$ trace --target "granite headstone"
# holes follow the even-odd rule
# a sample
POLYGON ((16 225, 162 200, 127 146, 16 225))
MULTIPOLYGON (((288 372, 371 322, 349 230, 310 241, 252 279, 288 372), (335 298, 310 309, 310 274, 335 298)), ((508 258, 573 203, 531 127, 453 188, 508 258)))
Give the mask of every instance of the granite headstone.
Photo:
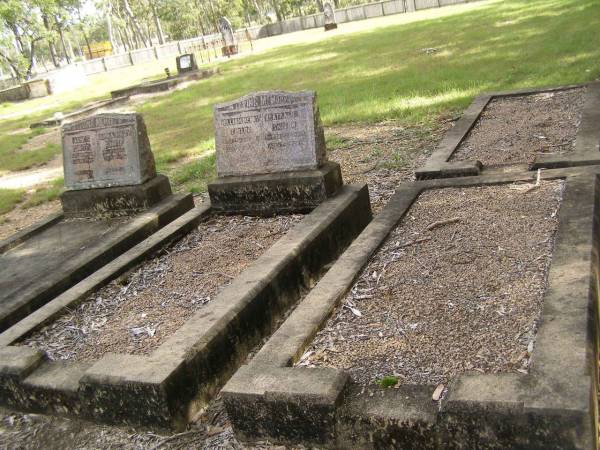
POLYGON ((335 13, 332 4, 328 2, 323 5, 324 11, 324 24, 325 32, 337 28, 337 23, 335 17, 335 13))
POLYGON ((155 164, 143 119, 138 113, 102 113, 91 117, 64 124, 62 128, 62 138, 65 186, 68 190, 76 190, 122 186, 139 185, 156 176, 155 164))
POLYGON ((321 166, 325 158, 325 141, 315 93, 310 91, 296 93, 279 91, 253 93, 233 101, 215 106, 214 111, 217 163, 217 172, 219 177, 252 175, 303 170, 314 170, 321 166))

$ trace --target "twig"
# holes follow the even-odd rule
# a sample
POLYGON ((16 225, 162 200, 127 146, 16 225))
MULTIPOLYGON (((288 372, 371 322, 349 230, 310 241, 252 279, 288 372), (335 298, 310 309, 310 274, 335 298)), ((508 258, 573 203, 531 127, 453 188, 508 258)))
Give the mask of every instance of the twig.
POLYGON ((206 434, 205 431, 197 430, 192 430, 190 431, 183 432, 181 433, 175 434, 164 439, 154 446, 151 450, 156 450, 163 446, 165 444, 176 439, 193 434, 206 434))
POLYGON ((436 222, 433 223, 428 226, 427 225, 426 231, 430 231, 436 228, 447 225, 459 222, 461 219, 457 217, 456 217, 454 218, 453 218, 436 222))
POLYGON ((431 240, 431 238, 429 237, 424 237, 422 238, 421 238, 410 241, 407 242, 397 246, 396 249, 399 249, 424 242, 431 240))
POLYGON ((536 181, 534 185, 524 190, 523 192, 526 193, 530 192, 539 187, 541 183, 541 169, 539 169, 538 168, 536 181))

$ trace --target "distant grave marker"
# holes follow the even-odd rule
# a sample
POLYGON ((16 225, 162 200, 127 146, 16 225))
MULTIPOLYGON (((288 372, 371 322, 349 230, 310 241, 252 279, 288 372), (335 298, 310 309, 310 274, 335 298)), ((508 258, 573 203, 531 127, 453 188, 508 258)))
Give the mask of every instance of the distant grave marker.
POLYGON ((195 57, 193 53, 179 55, 176 59, 178 74, 181 74, 194 71, 198 69, 196 62, 195 57))
POLYGON ((324 11, 324 26, 325 32, 337 28, 337 23, 335 17, 335 12, 331 3, 328 2, 323 5, 324 11))
POLYGON ((298 92, 269 91, 249 94, 237 100, 215 106, 214 111, 218 180, 209 186, 213 207, 231 211, 243 211, 247 213, 265 210, 278 212, 285 211, 309 210, 334 193, 342 183, 339 165, 326 161, 325 140, 315 93, 310 91, 298 92))
POLYGON ((222 55, 229 57, 238 53, 238 45, 237 45, 233 28, 229 20, 225 17, 221 17, 218 23, 218 27, 223 39, 222 55))

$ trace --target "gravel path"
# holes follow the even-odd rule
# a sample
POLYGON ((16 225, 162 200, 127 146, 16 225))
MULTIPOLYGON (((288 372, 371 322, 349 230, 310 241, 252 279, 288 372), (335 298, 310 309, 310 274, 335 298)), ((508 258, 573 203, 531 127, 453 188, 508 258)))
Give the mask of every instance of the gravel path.
POLYGON ((452 161, 463 160, 478 160, 484 164, 490 166, 514 163, 531 163, 537 154, 567 153, 573 151, 577 132, 580 123, 586 88, 578 88, 569 90, 513 97, 497 98, 490 102, 473 129, 451 158, 452 161))
POLYGON ((210 302, 220 290, 262 254, 304 216, 296 215, 271 218, 257 218, 237 216, 211 218, 174 245, 164 250, 161 255, 144 263, 132 273, 111 283, 97 292, 73 310, 24 340, 25 344, 46 351, 51 360, 73 360, 92 361, 98 359, 108 352, 135 354, 148 354, 158 347, 163 340, 175 331, 200 308, 210 302))
POLYGON ((335 367, 348 370, 356 381, 368 385, 386 376, 395 376, 403 383, 440 383, 463 371, 495 372, 516 370, 526 372, 540 314, 553 247, 563 183, 558 180, 539 185, 510 185, 446 189, 424 192, 369 264, 342 304, 318 334, 298 365, 335 367))

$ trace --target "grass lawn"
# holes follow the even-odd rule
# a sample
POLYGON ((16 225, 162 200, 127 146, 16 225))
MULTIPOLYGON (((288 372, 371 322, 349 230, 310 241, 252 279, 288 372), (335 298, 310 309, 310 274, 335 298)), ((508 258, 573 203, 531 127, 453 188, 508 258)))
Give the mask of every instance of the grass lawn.
MULTIPOLYGON (((600 3, 596 0, 492 0, 410 14, 386 17, 379 22, 366 20, 357 32, 344 32, 345 27, 358 27, 358 23, 344 24, 321 40, 282 46, 220 64, 221 74, 165 96, 152 98, 137 108, 145 117, 159 170, 169 175, 178 189, 202 191, 214 173, 214 134, 212 116, 212 105, 255 91, 274 89, 297 90, 310 89, 318 92, 321 115, 325 125, 353 122, 369 123, 393 119, 407 125, 421 124, 433 127, 439 118, 457 114, 479 93, 492 90, 580 83, 598 78, 600 73, 600 3), (374 23, 384 24, 375 29, 374 23)), ((20 122, 0 124, 0 133, 19 126, 20 122)), ((86 94, 89 100, 101 91, 101 85, 86 94)), ((314 37, 320 30, 312 30, 305 35, 314 37)))

